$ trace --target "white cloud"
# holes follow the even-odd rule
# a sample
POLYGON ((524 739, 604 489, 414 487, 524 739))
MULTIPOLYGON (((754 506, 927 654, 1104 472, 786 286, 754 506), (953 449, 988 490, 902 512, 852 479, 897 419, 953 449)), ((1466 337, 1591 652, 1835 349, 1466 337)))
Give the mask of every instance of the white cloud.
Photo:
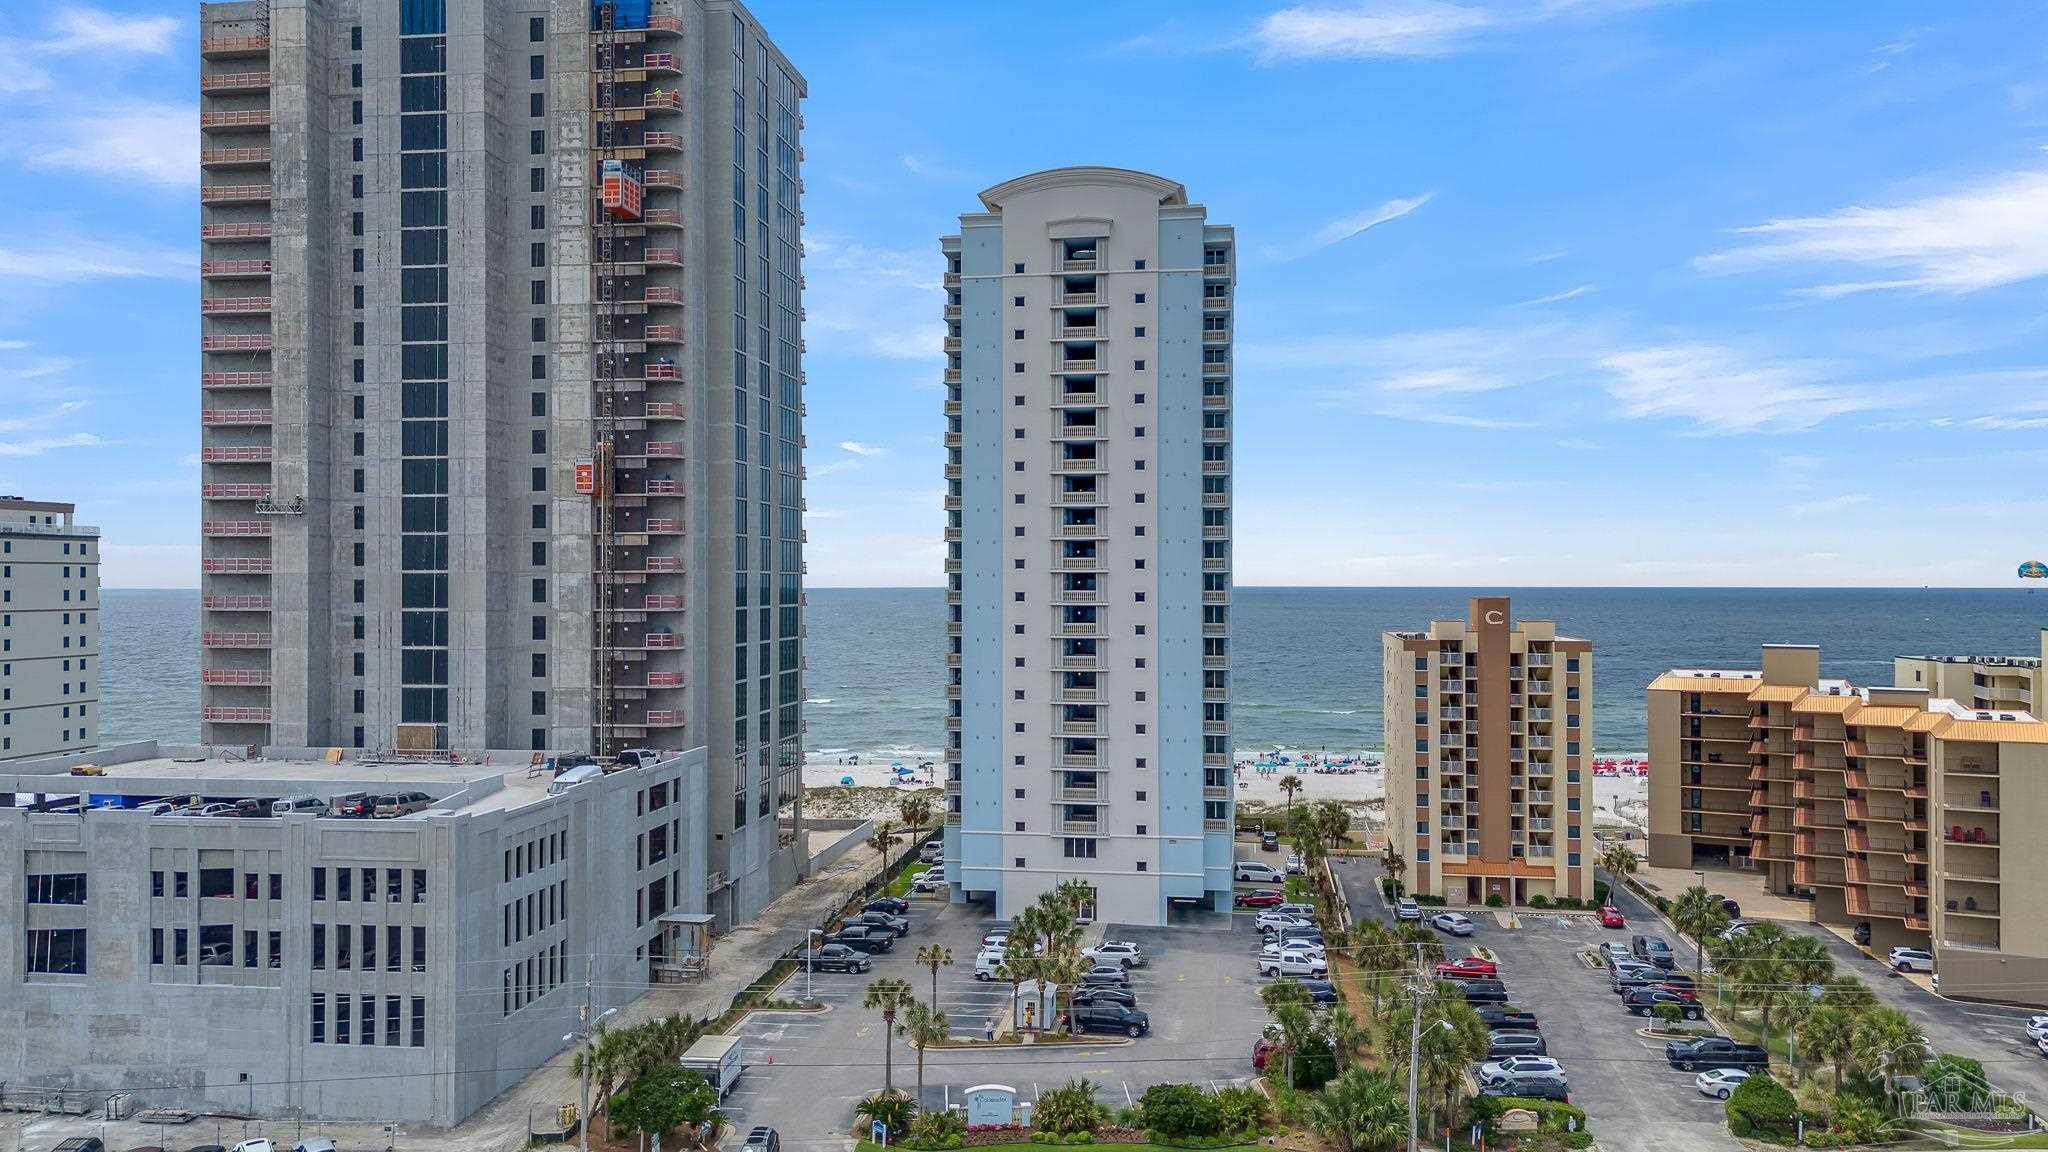
POLYGON ((184 279, 196 273, 198 260, 196 252, 138 243, 120 243, 45 236, 37 239, 0 242, 0 276, 41 284, 68 284, 94 280, 139 278, 184 279))
POLYGON ((172 48, 181 22, 170 16, 128 17, 85 6, 73 5, 58 8, 47 20, 43 36, 0 37, 0 94, 16 94, 40 91, 52 85, 52 74, 45 66, 52 57, 73 57, 87 53, 100 57, 101 63, 147 55, 162 55, 172 48))
POLYGON ((851 440, 839 442, 839 448, 843 451, 858 457, 873 457, 885 455, 888 450, 884 447, 851 440))
POLYGON ((1751 359, 1726 348, 1702 344, 1682 344, 1615 351, 1597 362, 1611 374, 1605 387, 1630 418, 1688 420, 1702 435, 1807 431, 1836 416, 1880 407, 1880 399, 1867 389, 1833 382, 1827 367, 1814 361, 1751 359))
POLYGON ((81 432, 60 436, 11 441, 0 441, 0 457, 28 457, 39 456, 49 452, 72 448, 105 446, 111 443, 94 434, 81 432))
POLYGON ((21 340, 0 340, 0 351, 16 351, 25 349, 31 346, 29 342, 21 340))
MULTIPOLYGON (((67 357, 40 357, 24 364, 0 367, 0 380, 12 383, 24 383, 63 375, 76 365, 76 361, 67 357)), ((11 399, 22 399, 18 396, 10 396, 11 399)))
POLYGON ((86 407, 85 401, 66 401, 49 410, 27 416, 0 418, 0 434, 10 434, 47 428, 69 415, 86 407))
POLYGON ((807 234, 805 270, 810 283, 804 297, 808 318, 804 332, 813 352, 876 359, 933 362, 935 380, 946 328, 941 318, 943 262, 935 247, 927 251, 871 245, 820 228, 807 234))
POLYGON ((1875 499, 1870 493, 1852 492, 1791 505, 1785 510, 1791 515, 1804 518, 1828 516, 1873 503, 1875 499))
POLYGON ((1254 33, 1264 60, 1437 56, 1463 46, 1472 35, 1496 22, 1486 9, 1432 0, 1398 0, 1337 7, 1290 7, 1268 15, 1254 33))
POLYGON ((1798 290, 1798 294, 1825 299, 1872 291, 1909 291, 1963 294, 2048 276, 2048 170, 2012 173, 1958 190, 1884 207, 1851 206, 1826 215, 1775 219, 1740 231, 1756 242, 1699 257, 1694 265, 1708 271, 1745 271, 1772 265, 1864 268, 1872 275, 1825 283, 1798 290))
POLYGON ((143 101, 114 102, 90 115, 63 113, 17 119, 7 126, 6 154, 31 168, 46 171, 82 171, 103 177, 116 172, 122 179, 173 187, 195 186, 199 180, 200 138, 196 105, 143 101))
POLYGON ((1314 248, 1323 248, 1351 238, 1379 225, 1405 217, 1428 203, 1435 194, 1431 192, 1415 197, 1391 199, 1378 205, 1330 222, 1316 232, 1309 244, 1314 248))
POLYGON ((1559 292, 1519 302, 1514 307, 1534 307, 1564 302, 1596 291, 1598 286, 1591 284, 1584 284, 1559 292))

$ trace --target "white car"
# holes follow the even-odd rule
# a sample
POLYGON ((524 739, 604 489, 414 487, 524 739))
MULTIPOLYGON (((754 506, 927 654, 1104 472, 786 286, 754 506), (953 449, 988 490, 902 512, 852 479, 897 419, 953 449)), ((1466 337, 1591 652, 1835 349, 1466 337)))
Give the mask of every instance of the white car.
POLYGON ((974 971, 975 979, 985 982, 995 979, 997 971, 1004 961, 1004 953, 1001 948, 989 949, 984 948, 975 958, 974 971))
POLYGON ((2030 1016, 2026 1028, 2026 1034, 2029 1040, 2038 1042, 2048 1038, 2048 1015, 2037 1014, 2030 1016))
POLYGON ((1276 958, 1261 958, 1258 962, 1257 971, 1266 977, 1287 976, 1324 976, 1327 972, 1327 964, 1324 958, 1301 949, 1286 949, 1276 958))
POLYGON ((1294 915, 1273 910, 1269 910, 1260 913, 1255 920, 1255 925, 1261 932, 1276 931, 1284 928, 1293 927, 1313 926, 1313 922, 1294 915))
POLYGON ((1268 864, 1257 861, 1240 861, 1235 864, 1234 879, 1241 882, 1268 883, 1281 883, 1286 878, 1281 871, 1268 864))
POLYGON ((1145 967, 1147 961, 1134 941, 1105 941, 1092 948, 1082 950, 1082 955, 1096 964, 1120 963, 1127 968, 1145 967))
POLYGON ((1397 921, 1420 921, 1422 917, 1421 906, 1413 898, 1403 897, 1395 902, 1394 912, 1397 921))
POLYGON ((1928 951, 1901 946, 1892 948, 1888 954, 1888 963, 1898 973, 1913 971, 1932 973, 1934 969, 1934 959, 1928 951))
POLYGON ((1728 1099, 1735 1089, 1750 1076, 1750 1071, 1736 1068, 1719 1068, 1702 1071, 1696 1075, 1696 1088, 1703 1095, 1722 1100, 1728 1099))
POLYGON ((1261 960, 1277 959, 1287 952, 1300 952, 1319 958, 1326 958, 1326 951, 1322 945, 1309 943, 1272 941, 1263 945, 1259 953, 1261 960))
POLYGON ((1554 1076, 1561 1080, 1566 1077, 1560 1063, 1554 1058, 1547 1056, 1517 1055, 1482 1064, 1478 1067, 1478 1077, 1482 1084, 1508 1079, 1513 1076, 1535 1074, 1554 1076))
POLYGON ((1471 936, 1474 930, 1472 922, 1462 914, 1454 912, 1446 912, 1435 915, 1431 920, 1432 927, 1454 936, 1471 936))
POLYGON ((1301 875, 1306 873, 1305 861, 1298 853, 1289 855, 1285 863, 1285 872, 1290 875, 1301 875))
POLYGON ((2048 1056, 2048 1036, 2044 1036, 2034 1042, 2038 1051, 2044 1056, 2048 1056))
POLYGON ((917 876, 912 885, 912 890, 916 892, 936 892, 946 888, 946 881, 943 867, 935 867, 926 870, 917 876))

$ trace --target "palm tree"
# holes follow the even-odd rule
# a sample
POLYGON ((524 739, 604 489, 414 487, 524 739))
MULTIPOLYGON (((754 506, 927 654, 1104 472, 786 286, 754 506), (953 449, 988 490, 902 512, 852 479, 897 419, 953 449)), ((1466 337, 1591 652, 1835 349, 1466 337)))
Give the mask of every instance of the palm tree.
POLYGON ((1599 860, 1600 866, 1619 882, 1638 871, 1639 860, 1634 850, 1624 843, 1616 843, 1604 850, 1599 860))
POLYGON ((1856 1017, 1844 1008, 1824 1004, 1807 1017, 1799 1029, 1797 1035, 1800 1046, 1813 1057, 1832 1065, 1834 1087, 1839 1092, 1843 1083, 1845 1068, 1854 1054, 1856 1017))
POLYGON ((880 877, 886 877, 888 872, 888 854, 894 833, 894 827, 887 819, 878 820, 868 843, 878 852, 881 862, 880 877))
POLYGON ((1298 775, 1289 774, 1278 780, 1278 787, 1285 793, 1286 801, 1285 819, 1291 821, 1292 814, 1291 809, 1292 800, 1295 794, 1304 787, 1304 783, 1298 775))
POLYGON ((632 1040, 627 1032, 608 1029, 601 1022, 593 1027, 587 1041, 577 1050, 570 1069, 579 1078, 587 1076, 596 1090, 595 1111, 605 1111, 616 1081, 628 1062, 632 1040))
POLYGON ((947 947, 936 943, 918 948, 914 958, 916 962, 927 967, 931 975, 931 995, 930 1008, 937 1010, 937 974, 940 967, 954 964, 952 951, 947 947))
POLYGON ((902 1093, 889 1090, 884 1090, 865 1097, 855 1107, 856 1116, 864 1121, 884 1123, 892 1141, 905 1130, 916 1111, 916 1104, 902 1093))
POLYGON ((1272 1010, 1273 1019, 1280 1030, 1283 1055, 1283 1082, 1291 1089, 1294 1085, 1292 1073, 1294 1056, 1314 1037, 1316 1029, 1314 1016, 1304 1002, 1292 1001, 1278 1004, 1272 1010))
POLYGON ((932 815, 931 801, 925 796, 918 794, 910 794, 902 797, 899 802, 899 814, 905 826, 914 838, 932 815))
POLYGON ((1443 1109, 1433 1116, 1433 1128, 1452 1122, 1469 1066, 1485 1058, 1489 1046, 1488 1031, 1473 1009, 1460 998, 1455 990, 1441 987, 1433 1011, 1426 1011, 1420 1049, 1422 1083, 1441 1096, 1443 1109))
POLYGON ((1858 1015, 1876 1004, 1876 997, 1869 987, 1856 976, 1845 974, 1827 982, 1821 1002, 1822 1007, 1834 1007, 1842 1009, 1853 1016, 1858 1015))
POLYGON ((1413 958, 1419 970, 1427 970, 1446 959, 1446 951, 1441 937, 1436 933, 1415 923, 1402 923, 1395 929, 1394 938, 1403 951, 1404 957, 1413 958))
POLYGON ((1856 1065, 1866 1072, 1876 1071, 1882 1075, 1888 1096, 1892 1092, 1894 1075, 1917 1072, 1925 1060, 1925 1039, 1919 1028, 1900 1010, 1887 1006, 1879 1006, 1870 1009, 1856 1020, 1851 1047, 1856 1065))
POLYGON ((884 1023, 883 1038, 885 1061, 885 1092, 893 1091, 892 1049, 889 1040, 898 1012, 910 1003, 914 1003, 912 989, 908 982, 897 978, 882 978, 871 982, 866 989, 862 1004, 863 1009, 879 1010, 884 1023))
POLYGON ((1348 1070, 1335 1081, 1325 1086, 1309 1106, 1309 1123, 1340 1152, 1392 1152, 1406 1136, 1407 1104, 1392 1078, 1382 1071, 1360 1067, 1348 1070))
POLYGON ((950 1034, 950 1025, 946 1014, 936 1008, 913 1000, 905 1004, 902 1020, 895 1029, 913 1048, 916 1054, 917 1102, 921 1108, 924 1098, 924 1073, 925 1053, 927 1048, 944 1042, 950 1034))
POLYGON ((1383 871, 1393 882, 1397 891, 1402 891, 1407 864, 1405 858, 1390 838, 1382 848, 1381 859, 1383 871))
POLYGON ((1727 926, 1728 918, 1721 902, 1702 886, 1693 886, 1686 891, 1672 907, 1671 914, 1674 923, 1681 933, 1692 937, 1696 947, 1695 983, 1696 987, 1702 983, 1707 939, 1715 936, 1727 926))
POLYGON ((1391 971, 1405 967, 1405 959, 1395 942, 1394 934, 1383 924, 1375 920, 1365 920, 1356 924, 1352 932, 1353 957, 1360 971, 1369 1001, 1368 1019, 1378 1017, 1383 990, 1387 987, 1391 971))
POLYGON ((1331 1006, 1325 1016, 1325 1022, 1332 1040, 1336 1066, 1340 1072, 1346 1067, 1349 1057, 1366 1037, 1366 1031, 1343 1003, 1331 1006))

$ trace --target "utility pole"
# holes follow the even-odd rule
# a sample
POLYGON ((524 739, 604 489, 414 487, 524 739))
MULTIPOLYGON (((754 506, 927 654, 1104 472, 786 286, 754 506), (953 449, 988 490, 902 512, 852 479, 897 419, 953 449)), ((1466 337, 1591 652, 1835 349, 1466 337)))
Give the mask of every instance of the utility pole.
POLYGON ((1411 1028, 1407 1093, 1408 1135, 1408 1152, 1419 1152, 1418 1138, 1418 1107, 1419 1047, 1423 989, 1420 977, 1422 961, 1422 946, 1418 943, 1416 947, 1416 968, 1410 979, 1411 999, 1411 1028))
POLYGON ((594 986, 594 954, 586 958, 586 994, 585 1001, 579 1013, 579 1020, 583 1033, 582 1037, 585 1048, 582 1064, 581 1089, 579 1109, 579 1152, 589 1152, 588 1130, 590 1122, 589 1103, 591 1053, 589 1032, 594 1006, 592 998, 594 986))

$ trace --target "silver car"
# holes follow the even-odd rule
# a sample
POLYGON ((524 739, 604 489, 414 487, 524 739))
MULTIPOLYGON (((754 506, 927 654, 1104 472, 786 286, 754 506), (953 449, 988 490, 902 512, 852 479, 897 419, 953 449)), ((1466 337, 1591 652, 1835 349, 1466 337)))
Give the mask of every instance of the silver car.
POLYGON ((1463 937, 1472 935, 1474 930, 1472 922, 1462 914, 1454 912, 1443 912, 1434 916, 1431 921, 1432 925, 1439 930, 1451 935, 1463 937))

